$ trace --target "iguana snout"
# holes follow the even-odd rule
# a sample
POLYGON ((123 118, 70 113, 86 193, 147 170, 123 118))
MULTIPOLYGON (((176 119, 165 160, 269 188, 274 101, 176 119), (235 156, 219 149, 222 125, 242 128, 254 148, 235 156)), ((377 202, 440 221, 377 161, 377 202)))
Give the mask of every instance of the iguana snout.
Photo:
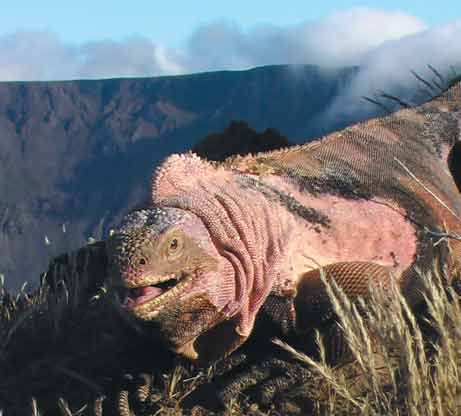
POLYGON ((112 265, 122 283, 128 290, 124 306, 143 319, 152 319, 171 299, 188 295, 187 288, 193 280, 201 280, 203 290, 215 283, 211 277, 216 267, 216 259, 211 255, 213 245, 206 230, 197 218, 190 214, 175 208, 151 208, 132 212, 127 216, 110 239, 109 248, 112 265))

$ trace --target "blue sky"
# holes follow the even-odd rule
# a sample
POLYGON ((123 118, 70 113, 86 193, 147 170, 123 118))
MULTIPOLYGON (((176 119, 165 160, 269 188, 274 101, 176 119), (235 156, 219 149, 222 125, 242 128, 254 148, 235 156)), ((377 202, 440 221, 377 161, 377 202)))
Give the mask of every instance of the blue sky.
POLYGON ((369 71, 371 81, 377 75, 392 81, 390 74, 397 72, 408 73, 412 70, 424 71, 428 63, 444 71, 461 61, 461 1, 383 0, 378 1, 334 0, 313 1, 303 0, 268 1, 242 0, 225 1, 211 0, 180 1, 176 0, 112 0, 83 0, 65 3, 57 0, 5 1, 0 8, 0 81, 23 80, 48 80, 172 75, 226 69, 234 70, 273 64, 312 64, 327 68, 357 65, 369 71))
POLYGON ((65 42, 82 42, 92 40, 112 39, 119 40, 135 34, 145 36, 155 41, 171 47, 179 47, 198 26, 226 19, 234 22, 244 29, 260 24, 286 25, 295 24, 308 20, 320 19, 335 11, 349 9, 353 7, 364 7, 387 11, 401 11, 412 15, 420 19, 430 26, 437 25, 461 17, 461 2, 457 0, 450 1, 396 0, 377 1, 335 0, 312 1, 300 0, 273 1, 239 0, 228 1, 206 0, 134 0, 130 1, 84 0, 65 2, 61 0, 21 0, 11 1, 3 0, 0 14, 0 34, 10 33, 19 30, 44 30, 56 32, 65 42))

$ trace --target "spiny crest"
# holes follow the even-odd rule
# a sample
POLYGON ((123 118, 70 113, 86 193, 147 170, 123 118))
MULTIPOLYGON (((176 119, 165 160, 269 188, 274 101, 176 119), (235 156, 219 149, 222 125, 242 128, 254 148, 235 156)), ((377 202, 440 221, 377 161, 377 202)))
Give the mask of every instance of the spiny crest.
POLYGON ((158 206, 154 206, 147 209, 137 210, 130 213, 126 216, 124 218, 117 230, 119 234, 125 234, 132 233, 134 229, 138 229, 145 228, 149 229, 154 233, 160 233, 169 226, 178 222, 184 215, 181 211, 171 208, 164 209, 158 206))
POLYGON ((152 180, 152 201, 159 201, 177 195, 179 191, 195 189, 197 184, 210 179, 214 176, 219 168, 191 152, 184 154, 175 154, 168 157, 155 171, 152 180))
POLYGON ((448 82, 447 86, 447 90, 458 84, 461 84, 461 74, 458 74, 450 80, 448 82))
MULTIPOLYGON (((433 76, 432 79, 427 78, 412 70, 410 72, 421 85, 418 91, 421 96, 417 101, 420 103, 425 102, 437 101, 438 99, 450 97, 453 93, 459 98, 459 92, 454 91, 460 88, 461 76, 453 67, 451 77, 445 77, 437 69, 430 65, 427 65, 433 76)), ((401 97, 382 91, 376 91, 373 97, 363 96, 362 98, 371 103, 377 105, 380 109, 384 110, 384 114, 390 114, 394 113, 396 104, 400 108, 404 108, 413 109, 418 107, 417 103, 407 101, 401 97)))

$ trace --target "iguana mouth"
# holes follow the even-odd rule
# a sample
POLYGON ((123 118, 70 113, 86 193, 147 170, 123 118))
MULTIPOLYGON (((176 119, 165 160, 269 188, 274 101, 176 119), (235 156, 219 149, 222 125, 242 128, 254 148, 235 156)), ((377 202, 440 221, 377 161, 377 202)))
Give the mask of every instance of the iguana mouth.
POLYGON ((127 295, 123 304, 123 307, 127 309, 136 311, 136 309, 147 306, 151 311, 173 299, 183 292, 186 287, 191 280, 191 276, 184 273, 178 274, 169 274, 155 279, 155 283, 152 283, 136 287, 129 288, 127 295))

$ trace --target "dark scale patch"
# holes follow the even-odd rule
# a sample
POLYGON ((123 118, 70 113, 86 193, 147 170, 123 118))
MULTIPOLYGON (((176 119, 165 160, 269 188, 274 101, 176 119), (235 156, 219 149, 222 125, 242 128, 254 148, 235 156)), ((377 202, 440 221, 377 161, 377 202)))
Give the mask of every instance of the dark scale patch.
MULTIPOLYGON (((326 172, 324 177, 313 177, 300 181, 296 181, 299 185, 301 191, 305 191, 315 196, 325 195, 325 194, 342 197, 343 198, 353 200, 364 199, 368 200, 373 196, 363 185, 359 180, 353 177, 343 175, 333 172, 326 172)), ((293 175, 287 172, 288 176, 296 179, 296 174, 293 175)))
POLYGON ((397 187, 393 189, 393 197, 398 200, 400 204, 406 213, 406 217, 414 226, 417 245, 416 244, 415 263, 419 271, 423 273, 432 272, 434 265, 434 259, 444 260, 438 264, 443 264, 448 254, 448 247, 443 243, 434 246, 438 239, 433 233, 443 232, 434 221, 433 214, 429 208, 409 191, 401 187, 397 187))
POLYGON ((239 182, 242 187, 260 192, 266 199, 272 202, 276 202, 280 204, 290 212, 302 218, 312 224, 320 225, 325 227, 329 227, 331 222, 328 216, 313 208, 306 207, 300 203, 293 197, 288 194, 273 187, 257 179, 247 176, 243 176, 245 177, 239 178, 239 182))
POLYGON ((461 143, 459 142, 454 145, 449 153, 448 158, 448 166, 454 181, 459 192, 461 192, 461 173, 459 167, 461 164, 461 143))
POLYGON ((397 184, 388 188, 386 196, 397 202, 402 208, 404 210, 406 219, 410 222, 415 225, 415 229, 419 242, 428 224, 431 224, 433 218, 430 209, 421 201, 412 194, 409 190, 398 184, 397 184))
POLYGON ((426 120, 425 127, 422 132, 421 143, 431 143, 438 157, 442 157, 442 145, 446 144, 452 147, 459 135, 458 121, 453 115, 448 112, 442 111, 439 108, 426 106, 417 111, 424 116, 426 120))
POLYGON ((259 331, 265 334, 270 333, 274 336, 288 336, 294 334, 296 326, 296 317, 293 297, 284 297, 272 294, 270 294, 261 308, 260 312, 257 317, 255 332, 257 337, 259 331))
POLYGON ((442 232, 434 222, 433 215, 428 207, 408 190, 400 186, 394 186, 389 189, 393 199, 397 200, 406 213, 406 219, 414 225, 417 245, 416 246, 415 262, 419 271, 423 273, 432 272, 434 265, 434 258, 445 259, 448 254, 448 249, 446 245, 442 243, 434 247, 434 243, 439 239, 434 236, 434 232, 442 232))
MULTIPOLYGON (((301 171, 293 167, 287 165, 281 166, 269 159, 264 161, 265 164, 272 167, 275 171, 288 177, 290 181, 297 184, 302 192, 307 192, 314 196, 326 195, 332 195, 354 200, 361 199, 369 199, 373 196, 371 194, 356 177, 352 176, 356 168, 353 164, 349 164, 349 171, 352 175, 346 175, 332 169, 325 168, 320 176, 314 172, 312 175, 307 175, 306 171, 301 171)), ((348 163, 347 161, 341 161, 343 171, 348 163)))
POLYGON ((219 314, 216 308, 208 299, 205 295, 198 295, 173 304, 168 307, 161 309, 157 317, 153 320, 153 324, 158 326, 158 329, 166 341, 172 343, 172 345, 181 345, 187 340, 191 339, 203 332, 214 322, 219 314))
POLYGON ((461 75, 457 75, 452 78, 452 79, 447 82, 447 85, 445 89, 442 93, 443 93, 447 92, 450 88, 454 87, 457 83, 461 82, 461 75))

